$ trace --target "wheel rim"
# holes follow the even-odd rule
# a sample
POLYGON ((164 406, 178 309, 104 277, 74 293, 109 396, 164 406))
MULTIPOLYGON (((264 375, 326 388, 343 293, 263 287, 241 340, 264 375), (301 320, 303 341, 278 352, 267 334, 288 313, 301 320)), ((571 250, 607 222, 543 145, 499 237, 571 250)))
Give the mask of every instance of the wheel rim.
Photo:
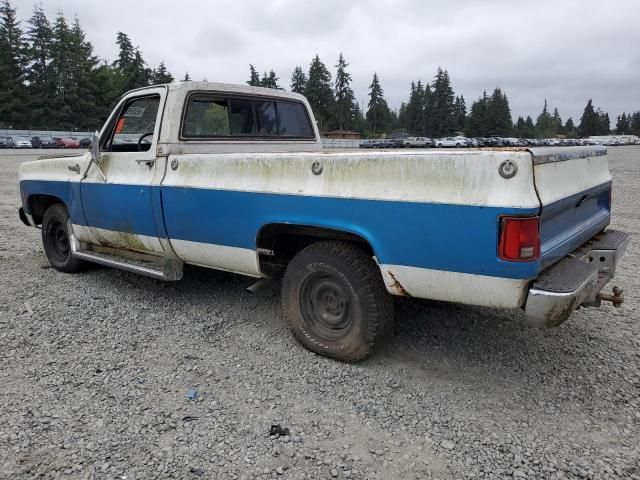
POLYGON ((68 257, 70 250, 69 238, 67 232, 66 227, 61 221, 54 221, 50 223, 48 231, 50 242, 53 252, 59 259, 63 261, 68 257))
POLYGON ((308 276, 303 282, 300 292, 300 300, 302 315, 305 325, 316 335, 327 341, 335 341, 344 337, 351 327, 352 323, 352 303, 348 288, 345 282, 339 277, 322 272, 317 272, 308 276))

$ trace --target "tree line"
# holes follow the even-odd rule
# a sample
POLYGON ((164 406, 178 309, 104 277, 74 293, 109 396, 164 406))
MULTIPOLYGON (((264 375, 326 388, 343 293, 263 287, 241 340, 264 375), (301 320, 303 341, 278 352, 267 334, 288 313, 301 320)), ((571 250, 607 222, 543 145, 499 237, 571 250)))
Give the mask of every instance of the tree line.
POLYGON ((130 89, 156 84, 172 82, 173 77, 162 61, 156 68, 148 68, 139 48, 134 46, 131 39, 120 31, 115 38, 120 52, 116 60, 110 63, 95 56, 92 45, 88 40, 77 16, 70 23, 61 11, 52 22, 48 19, 41 5, 36 5, 30 18, 23 24, 16 19, 16 11, 7 0, 0 1, 0 128, 49 128, 90 130, 98 128, 105 120, 117 98, 130 89))
MULTIPOLYGON (((118 57, 112 62, 98 58, 77 17, 70 23, 60 11, 52 22, 48 19, 41 6, 36 5, 30 18, 24 22, 19 22, 9 0, 0 0, 0 128, 51 128, 93 130, 103 123, 117 98, 128 90, 146 86, 173 82, 174 78, 163 62, 153 68, 148 66, 139 48, 126 33, 118 32, 115 41, 118 47, 118 57)), ((316 54, 306 69, 296 65, 290 79, 290 90, 307 96, 321 131, 352 130, 373 137, 401 131, 414 136, 440 137, 461 133, 471 137, 504 136, 535 137, 608 135, 611 131, 609 115, 588 101, 578 125, 570 118, 563 122, 556 107, 551 112, 546 100, 535 121, 529 116, 519 118, 513 122, 507 94, 497 86, 490 95, 486 91, 468 107, 464 96, 455 94, 447 69, 438 68, 431 81, 424 84, 420 79, 410 82, 408 97, 397 110, 391 109, 386 101, 380 77, 374 72, 369 86, 366 106, 359 105, 351 85, 352 79, 345 56, 340 52, 333 75, 316 54)), ((280 79, 273 69, 261 74, 252 63, 249 67, 249 85, 281 89, 280 79)), ((614 132, 640 135, 640 112, 619 115, 614 132)), ((181 81, 192 80, 187 72, 181 81)))

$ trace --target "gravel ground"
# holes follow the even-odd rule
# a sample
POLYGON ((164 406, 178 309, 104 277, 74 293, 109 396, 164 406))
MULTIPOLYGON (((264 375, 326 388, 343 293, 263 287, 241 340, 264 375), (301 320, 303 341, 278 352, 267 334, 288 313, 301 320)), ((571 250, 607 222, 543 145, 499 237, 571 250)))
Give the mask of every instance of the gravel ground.
MULTIPOLYGON (((96 268, 78 275, 64 275, 50 268, 41 248, 40 231, 22 226, 15 213, 19 203, 16 169, 22 158, 1 153, 0 163, 0 478, 75 478, 118 479, 177 478, 397 479, 536 478, 640 478, 640 332, 637 294, 640 241, 633 241, 614 281, 628 292, 623 308, 582 309, 559 329, 540 331, 525 326, 521 313, 430 302, 398 301, 394 331, 385 348, 370 360, 350 366, 313 355, 293 341, 280 317, 277 287, 253 295, 244 291, 251 279, 191 267, 182 282, 164 283, 114 270, 96 268), (268 435, 272 423, 289 428, 290 435, 277 437, 268 435)), ((640 235, 640 147, 610 148, 610 161, 615 181, 613 226, 640 235)))

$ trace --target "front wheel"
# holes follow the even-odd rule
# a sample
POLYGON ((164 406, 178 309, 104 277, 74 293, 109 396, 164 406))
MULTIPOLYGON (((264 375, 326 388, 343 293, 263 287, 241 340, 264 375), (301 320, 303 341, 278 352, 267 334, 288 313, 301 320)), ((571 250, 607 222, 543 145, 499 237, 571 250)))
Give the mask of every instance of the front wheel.
POLYGON ((335 241, 324 241, 310 245, 299 252, 289 263, 284 276, 282 288, 282 303, 284 313, 293 334, 302 345, 311 351, 346 362, 355 362, 363 359, 379 346, 391 326, 393 315, 393 306, 391 297, 386 290, 379 268, 369 255, 351 243, 335 241))
POLYGON ((58 203, 51 206, 45 212, 42 222, 41 231, 43 244, 46 256, 53 267, 58 270, 67 273, 73 273, 82 270, 86 263, 72 256, 69 234, 67 224, 69 217, 66 209, 63 204, 58 203))

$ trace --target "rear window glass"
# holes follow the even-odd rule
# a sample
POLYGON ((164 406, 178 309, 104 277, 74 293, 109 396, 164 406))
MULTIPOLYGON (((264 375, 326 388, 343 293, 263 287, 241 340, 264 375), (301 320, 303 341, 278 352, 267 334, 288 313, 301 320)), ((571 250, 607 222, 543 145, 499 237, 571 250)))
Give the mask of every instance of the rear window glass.
POLYGON ((290 102, 277 102, 279 121, 279 127, 280 135, 296 137, 313 137, 313 131, 305 110, 304 106, 301 104, 290 102))
POLYGON ((218 98, 201 98, 195 97, 190 100, 185 117, 183 127, 183 132, 184 136, 197 137, 229 136, 231 132, 227 100, 218 98))
POLYGON ((219 95, 197 94, 189 97, 183 121, 182 134, 183 138, 213 138, 246 137, 257 140, 265 139, 290 138, 314 138, 314 132, 303 104, 294 102, 261 99, 241 98, 234 97, 226 98, 219 95))

